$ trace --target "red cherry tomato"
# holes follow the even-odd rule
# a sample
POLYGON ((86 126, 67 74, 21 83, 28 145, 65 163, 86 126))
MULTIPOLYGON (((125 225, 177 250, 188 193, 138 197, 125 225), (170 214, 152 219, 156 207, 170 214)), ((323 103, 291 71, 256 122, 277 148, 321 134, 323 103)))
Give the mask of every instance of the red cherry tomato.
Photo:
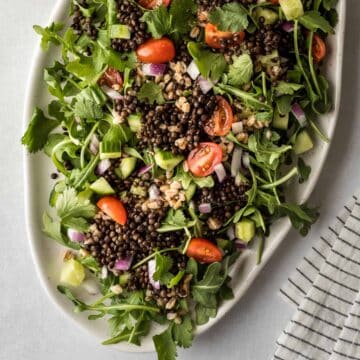
POLYGON ((209 46, 213 48, 220 49, 222 40, 230 39, 234 37, 235 33, 237 35, 238 41, 239 43, 243 41, 245 34, 244 32, 233 33, 229 31, 222 31, 218 30, 216 26, 212 24, 208 23, 205 27, 205 41, 209 46))
POLYGON ((316 34, 315 33, 313 37, 312 54, 315 62, 319 62, 323 60, 325 58, 326 54, 326 45, 322 38, 316 34))
POLYGON ((214 167, 222 161, 222 156, 223 154, 221 146, 215 143, 209 142, 203 142, 205 143, 200 143, 198 147, 191 151, 187 159, 187 163, 190 171, 196 176, 200 177, 204 177, 210 175, 214 171, 214 167))
POLYGON ((217 96, 217 107, 212 116, 205 125, 204 129, 207 134, 211 136, 223 136, 227 135, 230 131, 233 121, 233 113, 230 105, 222 96, 217 96))
POLYGON ((102 198, 97 202, 97 206, 107 215, 113 219, 111 220, 113 220, 121 225, 125 225, 125 224, 127 220, 127 213, 125 208, 122 202, 118 199, 114 197, 110 196, 106 196, 102 198))
POLYGON ((279 5, 279 0, 271 0, 272 5, 279 5))
POLYGON ((223 255, 220 249, 210 241, 206 239, 198 238, 191 239, 187 250, 186 255, 193 258, 199 262, 204 263, 210 263, 222 261, 223 255))
POLYGON ((154 9, 160 6, 160 5, 164 5, 166 7, 170 4, 171 0, 139 0, 138 3, 141 6, 149 10, 154 9))
POLYGON ((105 85, 112 88, 117 91, 120 90, 123 84, 123 79, 119 71, 111 67, 108 67, 108 68, 103 74, 99 80, 99 84, 101 85, 105 85))
POLYGON ((160 64, 168 62, 172 60, 175 56, 175 47, 173 43, 170 39, 164 37, 160 39, 151 39, 140 45, 136 51, 137 56, 139 61, 145 63, 149 63, 160 64))

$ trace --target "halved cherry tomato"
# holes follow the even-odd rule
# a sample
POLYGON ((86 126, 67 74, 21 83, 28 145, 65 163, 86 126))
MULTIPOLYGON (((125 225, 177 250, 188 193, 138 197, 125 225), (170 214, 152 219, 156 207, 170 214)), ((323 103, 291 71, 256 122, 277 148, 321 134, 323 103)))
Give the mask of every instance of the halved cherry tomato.
POLYGON ((279 5, 279 0, 271 0, 272 5, 279 5))
POLYGON ((159 7, 160 5, 164 5, 166 7, 170 4, 171 0, 139 0, 138 2, 140 6, 150 10, 159 7))
POLYGON ((221 47, 221 40, 235 38, 235 35, 237 35, 238 43, 242 42, 245 36, 245 32, 239 32, 235 33, 228 31, 222 31, 218 30, 216 26, 210 23, 208 23, 205 27, 205 41, 209 46, 213 48, 220 49, 221 47))
POLYGON ((169 39, 164 37, 160 39, 151 39, 140 45, 136 51, 137 56, 139 61, 146 63, 162 64, 172 60, 175 56, 175 48, 174 43, 169 39))
POLYGON ((125 208, 122 202, 118 199, 114 197, 110 196, 106 196, 102 198, 97 202, 97 206, 107 215, 113 220, 121 225, 125 225, 125 224, 127 220, 127 213, 125 208))
POLYGON ((312 54, 315 62, 319 62, 323 60, 325 58, 326 54, 326 47, 325 43, 321 37, 316 34, 315 33, 313 37, 312 54))
POLYGON ((222 261, 223 255, 220 249, 210 241, 206 239, 198 238, 194 238, 190 240, 190 242, 186 254, 189 257, 191 257, 198 261, 202 263, 210 263, 222 261))
POLYGON ((187 163, 190 171, 196 176, 200 177, 204 177, 210 175, 214 171, 214 167, 222 161, 222 156, 223 154, 221 146, 215 143, 209 142, 203 142, 205 143, 200 143, 198 147, 191 151, 187 159, 187 163))
POLYGON ((212 116, 205 125, 204 129, 207 134, 211 136, 223 136, 227 135, 230 131, 233 121, 233 113, 230 105, 222 96, 217 96, 217 107, 212 116))
POLYGON ((109 67, 104 73, 99 80, 99 84, 102 85, 107 85, 107 86, 112 88, 117 91, 120 90, 123 84, 123 79, 119 71, 111 67, 109 67))

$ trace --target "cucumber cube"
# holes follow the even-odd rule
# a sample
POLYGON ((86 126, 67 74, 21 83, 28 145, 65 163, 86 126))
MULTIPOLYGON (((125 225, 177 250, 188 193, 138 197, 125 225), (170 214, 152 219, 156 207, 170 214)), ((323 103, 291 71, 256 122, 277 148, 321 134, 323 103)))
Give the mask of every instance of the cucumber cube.
POLYGON ((304 13, 303 5, 301 0, 279 0, 280 5, 282 10, 284 13, 287 20, 294 20, 303 15, 304 13))
POLYGON ((250 242, 253 238, 255 235, 255 224, 252 220, 248 219, 244 219, 239 222, 235 224, 235 237, 245 242, 250 242))
POLYGON ((74 286, 78 286, 81 284, 85 277, 85 271, 83 266, 81 263, 74 259, 70 259, 64 263, 60 274, 60 282, 67 285, 74 286))
POLYGON ((115 194, 115 191, 107 181, 105 178, 101 177, 100 178, 90 185, 90 189, 96 193, 96 194, 103 195, 110 195, 115 194))
POLYGON ((137 159, 133 157, 129 157, 122 159, 122 160, 118 168, 115 169, 115 172, 118 177, 122 179, 125 179, 131 175, 134 170, 136 166, 137 159))
POLYGON ((309 134, 306 130, 301 130, 303 131, 299 132, 296 138, 294 146, 294 150, 295 154, 299 155, 304 153, 312 149, 314 145, 312 140, 309 134))

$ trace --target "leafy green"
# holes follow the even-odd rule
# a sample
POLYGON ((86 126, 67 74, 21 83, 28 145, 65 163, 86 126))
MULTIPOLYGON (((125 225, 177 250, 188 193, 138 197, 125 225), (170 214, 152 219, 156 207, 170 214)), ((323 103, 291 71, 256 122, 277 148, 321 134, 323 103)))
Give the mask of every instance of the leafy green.
POLYGON ((176 174, 173 179, 180 182, 182 186, 185 190, 189 188, 189 187, 192 183, 196 184, 199 188, 209 188, 213 187, 215 183, 213 178, 211 175, 204 177, 197 177, 193 175, 189 172, 185 172, 184 168, 182 164, 180 164, 177 168, 176 174))
POLYGON ((188 220, 185 216, 184 212, 180 209, 175 210, 171 208, 168 212, 166 217, 162 223, 160 228, 156 230, 161 233, 166 232, 173 231, 182 230, 186 228, 192 227, 196 224, 194 220, 188 220))
POLYGON ((162 5, 152 11, 145 12, 140 21, 146 22, 148 30, 152 35, 154 39, 161 38, 163 35, 172 33, 172 19, 168 12, 166 6, 162 5))
POLYGON ((197 304, 195 308, 195 320, 197 325, 201 325, 205 324, 210 320, 208 319, 212 318, 216 317, 217 312, 217 308, 211 308, 204 306, 200 304, 197 304))
POLYGON ((276 95, 276 96, 289 95, 294 95, 294 93, 298 91, 304 87, 303 85, 294 83, 291 83, 283 81, 279 81, 275 87, 274 88, 276 95))
POLYGON ((171 280, 172 274, 169 272, 173 265, 173 261, 171 257, 162 255, 157 253, 155 258, 156 264, 156 269, 153 275, 154 280, 158 281, 162 284, 167 284, 171 280))
POLYGON ((311 167, 307 165, 306 164, 302 158, 299 158, 298 161, 299 176, 299 183, 302 183, 308 180, 309 177, 311 172, 311 167))
POLYGON ((177 355, 176 345, 173 339, 172 332, 172 325, 170 325, 165 331, 160 334, 153 336, 153 340, 158 357, 159 360, 175 360, 177 355))
POLYGON ((194 337, 193 330, 193 326, 191 318, 188 314, 182 318, 182 320, 181 324, 178 324, 174 323, 172 329, 172 335, 174 340, 177 345, 182 347, 184 348, 188 348, 192 345, 193 337, 194 337))
POLYGON ((60 42, 58 33, 59 32, 64 28, 64 24, 62 23, 57 23, 53 22, 49 27, 44 28, 40 26, 36 25, 33 26, 34 31, 40 35, 41 35, 41 48, 44 50, 48 50, 50 43, 57 45, 60 45, 61 41, 60 42))
MULTIPOLYGON (((133 136, 133 134, 128 126, 124 124, 114 124, 109 127, 100 144, 100 149, 101 155, 105 158, 110 154, 117 154, 121 155, 121 150, 123 145, 129 142, 133 136)), ((118 157, 120 156, 115 156, 118 157)))
POLYGON ((299 17, 298 21, 305 27, 310 30, 314 31, 319 29, 326 33, 329 33, 334 34, 334 30, 328 21, 317 11, 307 11, 303 16, 299 17))
POLYGON ((151 104, 155 103, 160 104, 164 104, 165 100, 163 96, 162 91, 159 85, 152 81, 151 81, 144 83, 137 94, 137 98, 141 101, 147 101, 151 104))
POLYGON ((243 55, 233 57, 233 63, 229 66, 228 79, 230 85, 236 86, 240 86, 249 83, 252 77, 253 73, 253 63, 251 57, 247 54, 241 54, 243 55))
POLYGON ((223 5, 220 9, 220 6, 211 11, 209 15, 209 21, 213 24, 217 26, 219 30, 237 32, 242 31, 248 27, 249 23, 246 10, 241 4, 234 2, 223 5))
POLYGON ((329 11, 335 7, 337 5, 338 1, 339 0, 322 0, 323 8, 324 6, 325 10, 329 11))

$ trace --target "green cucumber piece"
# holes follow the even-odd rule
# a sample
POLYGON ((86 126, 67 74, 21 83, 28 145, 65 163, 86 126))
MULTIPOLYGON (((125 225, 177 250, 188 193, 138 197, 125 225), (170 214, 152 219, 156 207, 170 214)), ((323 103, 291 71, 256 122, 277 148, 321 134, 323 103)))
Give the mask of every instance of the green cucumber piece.
POLYGON ((279 114, 281 113, 277 110, 279 109, 275 109, 273 121, 272 123, 273 127, 279 129, 283 130, 287 130, 288 128, 289 117, 289 113, 283 114, 279 114))
POLYGON ((309 134, 306 130, 303 130, 297 134, 295 141, 294 147, 293 147, 295 154, 299 155, 304 153, 312 149, 314 145, 312 140, 309 134))
POLYGON ((303 15, 304 15, 304 11, 302 1, 300 0, 279 0, 280 5, 282 10, 284 13, 287 20, 294 20, 299 17, 303 15))
POLYGON ((110 195, 115 194, 115 191, 107 181, 105 178, 101 177, 100 178, 90 185, 90 189, 96 193, 96 194, 103 195, 110 195))
POLYGON ((81 201, 91 200, 90 199, 93 194, 93 191, 89 188, 91 187, 87 187, 85 190, 81 191, 78 195, 78 199, 81 201))
POLYGON ((258 7, 260 8, 256 8, 255 12, 255 16, 257 20, 261 18, 259 17, 263 17, 265 20, 264 24, 266 25, 270 25, 275 23, 278 19, 279 17, 277 13, 276 12, 269 9, 258 7))
POLYGON ((137 114, 132 114, 128 116, 127 120, 131 131, 137 133, 139 133, 141 130, 142 125, 141 118, 142 120, 142 115, 139 113, 135 113, 137 114))
POLYGON ((235 237, 247 243, 251 241, 255 235, 255 224, 252 220, 248 219, 244 218, 246 219, 243 219, 239 222, 235 224, 235 237))
POLYGON ((166 151, 158 150, 155 152, 154 159, 156 164, 161 168, 169 171, 174 169, 184 158, 183 156, 179 155, 175 155, 169 151, 166 151))
POLYGON ((124 272, 126 273, 120 275, 119 278, 119 285, 123 286, 127 284, 127 283, 131 277, 131 274, 127 272, 124 272))
POLYGON ((192 183, 191 182, 189 186, 185 191, 185 197, 187 202, 190 202, 194 195, 196 190, 196 184, 192 183))
POLYGON ((134 170, 136 166, 137 159, 133 157, 129 157, 122 159, 120 164, 118 168, 115 169, 115 173, 119 178, 124 179, 125 179, 131 175, 134 170))
POLYGON ((85 271, 84 267, 81 263, 74 259, 69 259, 63 264, 60 275, 60 282, 67 285, 74 286, 78 286, 81 284, 85 277, 85 271))
POLYGON ((121 157, 121 151, 107 151, 107 149, 105 149, 103 141, 102 143, 101 141, 99 149, 100 153, 100 158, 101 160, 108 159, 113 159, 121 157))
POLYGON ((110 26, 110 38, 113 39, 115 38, 120 39, 127 39, 127 40, 131 38, 131 33, 129 28, 127 25, 119 24, 115 24, 110 26))

